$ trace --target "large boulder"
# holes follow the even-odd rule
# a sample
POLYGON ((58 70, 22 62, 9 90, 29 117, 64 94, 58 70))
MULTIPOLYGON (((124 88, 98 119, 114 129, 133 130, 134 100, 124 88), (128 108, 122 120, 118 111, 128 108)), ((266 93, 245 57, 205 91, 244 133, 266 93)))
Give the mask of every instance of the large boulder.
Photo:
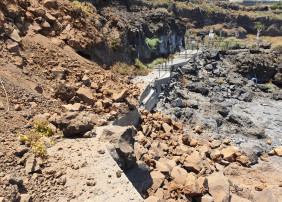
POLYGON ((181 186, 183 186, 185 183, 185 181, 187 177, 187 171, 184 169, 178 166, 175 166, 172 171, 171 173, 171 177, 175 183, 181 186))
POLYGON ((176 162, 174 160, 170 160, 165 158, 161 158, 157 161, 156 162, 156 169, 159 171, 163 173, 170 173, 175 166, 176 166, 176 162))
POLYGON ((62 100, 63 101, 69 102, 74 96, 76 92, 75 93, 75 88, 73 87, 62 84, 60 84, 60 85, 56 87, 54 95, 55 98, 58 98, 62 100))
POLYGON ((159 171, 152 171, 151 173, 151 177, 153 181, 153 183, 151 187, 152 190, 155 191, 162 185, 165 179, 165 175, 164 175, 159 171))
POLYGON ((248 157, 249 160, 251 165, 254 164, 256 164, 258 161, 258 156, 256 152, 250 148, 246 147, 244 148, 242 148, 242 154, 248 157))
POLYGON ((195 173, 189 172, 191 173, 188 173, 186 178, 185 183, 183 190, 184 194, 186 194, 189 196, 193 197, 201 195, 205 193, 208 189, 208 183, 207 178, 201 177, 197 178, 197 176, 195 173))
POLYGON ((49 121, 60 129, 66 137, 78 136, 82 136, 88 131, 92 130, 95 124, 95 115, 88 112, 68 112, 66 113, 65 113, 60 116, 55 116, 51 117, 49 121))
POLYGON ((77 93, 78 97, 80 98, 86 103, 90 105, 93 105, 94 103, 94 98, 92 92, 90 88, 82 87, 78 89, 76 93, 77 93))
POLYGON ((108 148, 111 148, 110 152, 111 154, 119 165, 123 170, 127 170, 136 166, 136 158, 134 152, 134 140, 133 136, 135 136, 136 132, 135 128, 131 127, 111 126, 109 126, 104 129, 100 137, 101 141, 105 142, 108 148))
POLYGON ((187 170, 197 173, 199 173, 203 167, 203 164, 201 154, 197 151, 195 151, 185 159, 184 166, 187 170))
POLYGON ((227 177, 224 176, 222 172, 216 172, 214 173, 208 177, 208 182, 209 192, 212 196, 214 198, 215 202, 229 202, 230 200, 230 195, 229 182, 227 178, 227 177))

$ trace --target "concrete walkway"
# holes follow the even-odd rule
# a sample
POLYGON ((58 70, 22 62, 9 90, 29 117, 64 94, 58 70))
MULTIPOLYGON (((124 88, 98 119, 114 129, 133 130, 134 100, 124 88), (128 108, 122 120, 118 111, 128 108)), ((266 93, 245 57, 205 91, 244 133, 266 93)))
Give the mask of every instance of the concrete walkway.
POLYGON ((160 64, 155 66, 151 73, 145 76, 139 76, 134 79, 134 82, 137 83, 142 83, 146 85, 147 85, 151 82, 157 79, 163 78, 170 77, 170 67, 173 66, 181 65, 186 63, 193 55, 197 53, 197 50, 187 50, 176 54, 176 56, 173 60, 171 63, 171 61, 167 63, 160 64))
MULTIPOLYGON (((63 166, 64 171, 65 185, 60 191, 54 191, 54 195, 50 199, 50 201, 63 202, 69 201, 72 202, 114 202, 118 201, 123 202, 143 202, 143 199, 115 161, 106 148, 106 143, 104 142, 98 136, 93 138, 63 139, 58 143, 49 149, 48 150, 49 159, 60 159, 60 164, 58 165, 57 161, 50 162, 55 169, 58 166, 63 166), (120 172, 121 176, 117 176, 118 172, 120 172)), ((96 130, 101 130, 104 128, 102 127, 96 130)))
POLYGON ((159 99, 159 94, 161 93, 162 89, 161 90, 162 85, 170 82, 170 70, 173 65, 175 67, 180 66, 184 66, 189 60, 193 55, 197 53, 197 50, 186 50, 176 54, 176 56, 172 61, 155 66, 155 67, 151 73, 146 76, 139 76, 134 79, 134 81, 139 87, 142 92, 141 96, 140 97, 140 107, 150 111, 154 108, 157 103, 159 99))

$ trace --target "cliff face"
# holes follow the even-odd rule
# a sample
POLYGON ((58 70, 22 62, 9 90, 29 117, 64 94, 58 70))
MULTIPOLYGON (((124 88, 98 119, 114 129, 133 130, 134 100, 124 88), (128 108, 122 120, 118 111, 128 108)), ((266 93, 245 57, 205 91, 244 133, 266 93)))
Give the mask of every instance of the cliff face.
POLYGON ((199 7, 192 8, 186 7, 181 7, 173 5, 169 6, 168 9, 169 12, 174 12, 177 16, 181 18, 185 18, 187 23, 194 26, 190 28, 202 28, 205 26, 211 26, 219 24, 225 25, 223 26, 228 29, 237 28, 241 27, 249 34, 256 34, 255 23, 258 21, 262 22, 266 28, 262 33, 262 35, 269 36, 282 36, 282 27, 281 29, 282 19, 278 18, 266 16, 256 16, 256 12, 254 17, 250 16, 247 11, 236 11, 240 8, 229 8, 225 9, 224 3, 218 3, 217 9, 214 8, 213 5, 210 5, 209 9, 203 9, 199 7), (231 9, 232 13, 231 11, 226 9, 231 9))
POLYGON ((185 26, 177 20, 165 10, 161 9, 157 10, 146 7, 137 6, 134 2, 126 1, 92 1, 88 4, 81 3, 50 0, 51 3, 46 3, 42 6, 35 1, 29 1, 30 5, 14 4, 10 4, 16 9, 21 10, 21 12, 15 13, 7 5, 10 3, 5 1, 0 4, 3 9, 4 17, 0 11, 0 27, 5 26, 5 37, 9 37, 14 30, 21 37, 25 36, 29 30, 33 29, 35 32, 51 38, 59 39, 73 48, 79 54, 100 64, 109 66, 114 64, 119 61, 132 65, 137 57, 143 62, 150 61, 157 57, 165 57, 179 49, 184 39, 185 31, 185 26), (158 41, 153 48, 146 43, 146 39, 153 39, 158 41), (48 13, 43 9, 49 8, 48 13), (17 19, 22 19, 19 23, 17 19))
MULTIPOLYGON (((282 36, 282 27, 281 29, 282 20, 279 16, 279 12, 272 11, 267 7, 256 7, 258 8, 241 7, 237 4, 222 2, 211 3, 195 4, 191 4, 187 5, 186 3, 181 4, 177 3, 163 4, 154 4, 156 5, 148 4, 141 0, 133 0, 135 5, 142 7, 146 7, 152 9, 167 9, 167 11, 174 14, 178 18, 182 19, 188 29, 200 29, 209 26, 214 26, 221 25, 222 28, 232 30, 232 35, 235 28, 240 28, 239 31, 240 37, 245 37, 246 34, 256 34, 256 30, 254 26, 257 21, 261 21, 265 26, 266 28, 261 34, 265 36, 282 36)), ((230 36, 230 33, 222 32, 223 36, 230 36)), ((207 32, 210 30, 208 28, 207 32)))
POLYGON ((179 23, 171 16, 168 13, 161 11, 154 12, 148 11, 145 15, 140 16, 136 13, 131 14, 131 17, 136 17, 131 20, 135 23, 133 24, 128 24, 125 29, 127 34, 127 40, 126 45, 134 47, 135 54, 143 61, 147 61, 153 58, 163 56, 163 57, 175 52, 177 50, 182 46, 186 29, 183 25, 179 23), (146 39, 149 40, 158 40, 155 47, 151 47, 146 43, 146 39))
POLYGON ((112 5, 108 8, 107 5, 104 1, 103 6, 95 4, 99 10, 98 11, 107 21, 101 26, 108 28, 109 32, 105 34, 109 36, 110 47, 103 47, 107 54, 102 53, 100 48, 93 47, 92 52, 100 58, 102 63, 107 64, 112 64, 116 61, 123 61, 130 64, 137 58, 143 61, 147 62, 157 57, 165 57, 179 49, 182 45, 184 41, 184 37, 186 30, 184 24, 178 21, 165 10, 161 9, 153 10, 147 7, 143 8, 129 1, 125 1, 121 2, 117 1, 107 2, 112 5), (151 47, 147 44, 146 39, 158 41, 154 47, 151 47), (113 47, 113 42, 116 40, 117 47, 113 47), (113 20, 114 15, 114 22, 109 24, 109 21, 113 20))

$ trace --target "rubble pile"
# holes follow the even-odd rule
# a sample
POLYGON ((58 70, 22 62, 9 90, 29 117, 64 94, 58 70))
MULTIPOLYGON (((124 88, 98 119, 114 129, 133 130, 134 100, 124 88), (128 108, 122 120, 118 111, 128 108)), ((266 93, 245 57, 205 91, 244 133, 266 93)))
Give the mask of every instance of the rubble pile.
MULTIPOLYGON (((228 139, 224 141, 212 139, 206 139, 197 137, 196 132, 191 134, 185 134, 183 131, 183 124, 172 120, 168 116, 157 113, 152 114, 147 111, 142 111, 141 122, 139 126, 139 130, 135 138, 137 141, 134 145, 135 153, 137 160, 143 160, 149 167, 152 173, 150 173, 153 183, 151 187, 146 191, 150 197, 145 201, 156 201, 160 200, 171 201, 190 201, 195 200, 200 201, 209 198, 218 201, 229 201, 231 197, 236 193, 235 189, 236 185, 229 182, 227 177, 223 174, 224 168, 234 164, 242 166, 247 166, 256 163, 251 153, 246 153, 240 148, 233 146, 228 139)), ((197 132, 200 133, 199 127, 197 132)))

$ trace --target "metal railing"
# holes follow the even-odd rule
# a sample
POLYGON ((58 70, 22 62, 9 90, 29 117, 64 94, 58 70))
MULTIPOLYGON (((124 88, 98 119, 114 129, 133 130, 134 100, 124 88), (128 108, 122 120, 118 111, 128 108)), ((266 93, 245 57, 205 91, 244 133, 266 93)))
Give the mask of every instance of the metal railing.
POLYGON ((185 50, 180 52, 175 55, 176 58, 172 58, 165 62, 157 65, 153 68, 159 71, 159 77, 161 77, 161 72, 169 72, 171 68, 175 63, 176 61, 174 60, 179 60, 183 59, 184 61, 188 59, 193 55, 199 51, 212 50, 219 50, 224 51, 238 49, 246 48, 246 42, 244 41, 222 41, 218 40, 220 41, 197 41, 193 44, 186 43, 185 48, 185 50))
POLYGON ((245 41, 223 41, 219 40, 215 41, 211 40, 213 41, 197 41, 193 44, 188 42, 185 46, 185 49, 198 50, 209 50, 213 49, 225 51, 229 50, 246 48, 247 46, 245 41))

